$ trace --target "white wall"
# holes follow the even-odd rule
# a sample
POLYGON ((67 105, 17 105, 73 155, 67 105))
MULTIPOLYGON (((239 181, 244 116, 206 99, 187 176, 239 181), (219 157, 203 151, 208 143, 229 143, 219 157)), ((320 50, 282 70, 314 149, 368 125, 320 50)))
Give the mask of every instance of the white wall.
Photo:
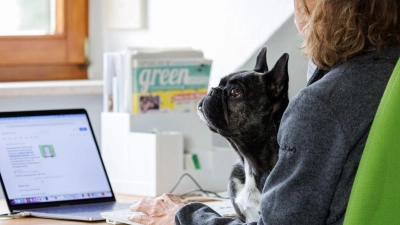
MULTIPOLYGON (((99 0, 91 7, 103 12, 103 17, 97 19, 94 25, 98 26, 101 21, 103 25, 98 30, 104 34, 104 43, 103 47, 105 51, 116 51, 124 49, 128 46, 149 47, 191 47, 202 50, 206 57, 213 60, 211 85, 218 83, 220 77, 236 70, 253 54, 254 50, 267 40, 293 13, 293 0, 254 0, 250 1, 238 0, 152 0, 145 0, 147 5, 145 13, 147 27, 141 30, 116 30, 108 29, 105 22, 106 18, 105 0, 99 0)), ((93 72, 101 71, 100 65, 94 58, 93 62, 96 68, 93 72)), ((99 76, 94 74, 93 78, 99 76)))
POLYGON ((288 53, 289 55, 288 69, 289 73, 289 98, 291 98, 301 90, 306 84, 306 74, 307 70, 308 62, 304 56, 299 49, 301 45, 302 39, 298 33, 295 25, 293 22, 294 16, 289 17, 275 33, 258 48, 254 51, 253 55, 245 62, 239 67, 242 69, 253 69, 255 65, 257 55, 262 46, 267 46, 267 60, 269 68, 272 68, 276 62, 283 53, 288 53))
POLYGON ((289 70, 291 76, 290 91, 291 97, 305 86, 306 61, 298 49, 301 41, 293 22, 293 0, 254 0, 250 2, 242 0, 144 0, 146 4, 144 15, 146 25, 144 29, 130 30, 108 29, 107 24, 107 17, 106 0, 91 1, 90 8, 90 25, 91 59, 92 65, 89 71, 90 77, 100 79, 102 75, 102 52, 107 51, 116 51, 124 49, 129 46, 146 47, 190 47, 202 50, 206 57, 213 60, 211 73, 210 86, 214 86, 218 84, 221 77, 244 67, 252 64, 258 51, 264 46, 268 47, 268 57, 270 65, 284 52, 290 53, 289 70))

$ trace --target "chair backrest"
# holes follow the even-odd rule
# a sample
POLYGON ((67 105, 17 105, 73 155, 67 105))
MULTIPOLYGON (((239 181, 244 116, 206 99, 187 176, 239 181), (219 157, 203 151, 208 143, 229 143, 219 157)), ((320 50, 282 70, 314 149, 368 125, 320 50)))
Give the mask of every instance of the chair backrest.
POLYGON ((374 119, 359 166, 352 189, 345 217, 344 224, 349 225, 355 225, 380 224, 389 225, 393 224, 400 225, 400 60, 399 60, 388 83, 374 119))

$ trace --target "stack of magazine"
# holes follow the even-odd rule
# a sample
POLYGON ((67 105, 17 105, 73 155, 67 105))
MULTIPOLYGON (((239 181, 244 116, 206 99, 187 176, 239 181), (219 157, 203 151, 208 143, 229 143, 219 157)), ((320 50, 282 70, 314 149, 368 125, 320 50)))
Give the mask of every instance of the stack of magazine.
POLYGON ((130 48, 125 51, 104 53, 104 112, 126 112, 134 114, 159 113, 172 112, 195 112, 197 103, 207 92, 212 61, 205 59, 202 52, 198 50, 194 50, 190 48, 168 49, 134 48, 130 48))

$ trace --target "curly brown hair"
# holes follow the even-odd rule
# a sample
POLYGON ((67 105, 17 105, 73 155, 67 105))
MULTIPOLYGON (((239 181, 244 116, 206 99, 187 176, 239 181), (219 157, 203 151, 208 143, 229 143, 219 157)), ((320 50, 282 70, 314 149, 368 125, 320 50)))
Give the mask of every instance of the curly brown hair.
POLYGON ((323 69, 328 69, 340 62, 360 53, 368 48, 381 49, 391 45, 400 43, 400 0, 317 0, 315 7, 311 13, 307 8, 305 0, 302 0, 300 9, 306 16, 306 25, 303 31, 304 41, 302 47, 304 54, 309 58, 313 60, 316 65, 323 69))

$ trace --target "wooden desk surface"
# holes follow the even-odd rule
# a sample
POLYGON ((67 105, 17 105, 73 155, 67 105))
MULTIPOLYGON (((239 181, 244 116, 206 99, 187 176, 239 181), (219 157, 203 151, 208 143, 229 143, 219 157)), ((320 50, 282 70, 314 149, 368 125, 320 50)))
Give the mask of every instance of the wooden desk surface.
MULTIPOLYGON (((12 219, 4 218, 0 218, 0 225, 48 225, 52 224, 63 225, 69 224, 67 225, 99 225, 108 224, 104 221, 96 222, 74 221, 66 220, 61 220, 47 219, 39 218, 27 217, 25 218, 12 219)), ((125 195, 116 194, 116 197, 117 201, 122 202, 130 202, 128 203, 139 201, 139 200, 144 197, 139 196, 135 196, 125 195)), ((3 213, 4 209, 1 209, 3 213)), ((6 209, 7 211, 7 207, 6 205, 6 209)))

